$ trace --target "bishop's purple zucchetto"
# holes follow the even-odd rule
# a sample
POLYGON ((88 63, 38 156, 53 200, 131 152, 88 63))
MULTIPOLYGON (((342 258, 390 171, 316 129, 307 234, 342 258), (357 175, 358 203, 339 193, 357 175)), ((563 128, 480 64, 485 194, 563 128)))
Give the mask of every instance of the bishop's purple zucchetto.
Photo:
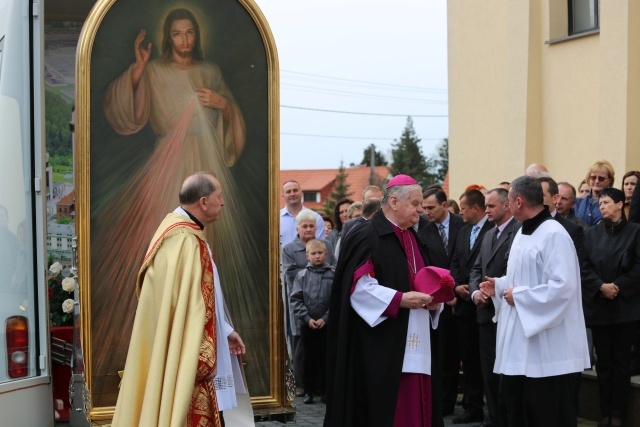
POLYGON ((413 185, 418 184, 418 182, 410 176, 402 174, 398 174, 389 181, 386 186, 387 189, 396 186, 413 185))

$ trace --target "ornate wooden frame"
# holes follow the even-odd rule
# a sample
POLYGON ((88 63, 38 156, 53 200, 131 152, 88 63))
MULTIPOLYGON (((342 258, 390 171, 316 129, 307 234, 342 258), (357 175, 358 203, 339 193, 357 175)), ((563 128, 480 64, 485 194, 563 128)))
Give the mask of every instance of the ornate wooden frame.
MULTIPOLYGON (((267 395, 252 396, 253 409, 268 410, 275 408, 290 407, 291 390, 287 391, 286 352, 284 344, 279 276, 279 222, 278 218, 279 148, 279 75, 278 60, 275 42, 265 18, 253 0, 223 0, 240 4, 250 16, 261 36, 266 54, 267 71, 268 129, 268 158, 264 159, 268 166, 268 206, 263 207, 268 211, 268 230, 261 230, 268 235, 268 263, 268 271, 262 273, 268 280, 268 301, 255 301, 268 304, 268 347, 269 360, 260 368, 268 370, 269 386, 267 395)), ((76 199, 76 230, 78 237, 78 278, 80 289, 81 330, 85 375, 88 390, 92 397, 92 361, 96 356, 92 351, 91 325, 95 321, 92 317, 91 294, 92 290, 91 249, 91 206, 101 195, 91 193, 91 123, 92 118, 91 103, 91 63, 94 44, 100 26, 114 4, 128 1, 133 4, 138 0, 98 0, 86 19, 80 38, 77 51, 76 78, 77 86, 75 127, 76 131, 75 153, 76 199)), ((114 406, 97 407, 90 403, 88 417, 94 420, 112 419, 114 406)), ((176 0, 176 7, 187 6, 191 3, 206 4, 201 0, 176 0)), ((251 343, 247 341, 247 346, 251 352, 251 343)), ((155 228, 158 224, 148 225, 155 228)))

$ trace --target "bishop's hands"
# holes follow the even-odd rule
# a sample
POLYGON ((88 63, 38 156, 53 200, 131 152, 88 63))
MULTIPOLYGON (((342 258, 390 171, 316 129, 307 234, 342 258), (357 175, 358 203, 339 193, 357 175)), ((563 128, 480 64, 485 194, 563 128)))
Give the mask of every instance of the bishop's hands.
POLYGON ((246 353, 246 349, 244 344, 239 334, 235 330, 227 337, 230 353, 236 355, 242 355, 246 353))
POLYGON ((431 295, 420 292, 415 291, 411 291, 402 294, 402 298, 400 303, 400 307, 410 309, 429 308, 430 310, 435 309, 440 305, 438 304, 431 305, 432 299, 431 295), (435 308, 430 307, 435 306, 435 308))
POLYGON ((132 83, 134 91, 137 87, 146 66, 150 58, 152 45, 151 43, 148 43, 146 48, 142 46, 142 42, 143 42, 146 36, 146 30, 141 28, 134 42, 134 50, 136 61, 132 68, 132 83))

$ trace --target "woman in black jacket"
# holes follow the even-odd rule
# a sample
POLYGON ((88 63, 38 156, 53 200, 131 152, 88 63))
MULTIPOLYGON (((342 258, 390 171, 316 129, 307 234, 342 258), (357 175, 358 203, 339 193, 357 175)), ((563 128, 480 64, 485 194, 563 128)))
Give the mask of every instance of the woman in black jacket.
POLYGON ((640 225, 628 222, 623 214, 625 198, 623 191, 613 188, 605 188, 599 195, 600 210, 604 221, 586 230, 585 243, 587 254, 588 270, 582 284, 584 312, 587 326, 591 328, 597 357, 596 369, 598 377, 602 419, 598 427, 621 426, 629 397, 631 348, 633 343, 635 329, 640 316, 640 225))

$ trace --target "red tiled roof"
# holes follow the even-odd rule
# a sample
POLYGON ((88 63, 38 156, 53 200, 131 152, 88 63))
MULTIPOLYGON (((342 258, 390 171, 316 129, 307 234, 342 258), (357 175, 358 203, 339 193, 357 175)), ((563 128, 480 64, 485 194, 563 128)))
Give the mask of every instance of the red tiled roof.
MULTIPOLYGON (((304 192, 314 191, 328 194, 332 184, 335 180, 338 173, 338 169, 318 169, 314 170, 280 170, 280 189, 283 183, 290 180, 294 180, 298 182, 304 192)), ((370 173, 370 167, 366 166, 361 166, 354 168, 345 168, 345 173, 347 174, 346 181, 349 186, 350 198, 359 201, 362 197, 362 192, 365 187, 369 185, 370 173)), ((377 176, 376 179, 382 181, 375 185, 386 182, 390 177, 389 167, 383 166, 376 166, 374 171, 377 176)), ((326 196, 322 196, 321 203, 316 203, 304 202, 305 206, 312 209, 320 209, 324 205, 326 196)), ((280 208, 284 207, 284 200, 280 197, 280 208)))
POLYGON ((68 195, 59 200, 56 205, 73 205, 75 202, 75 191, 71 191, 68 195))

